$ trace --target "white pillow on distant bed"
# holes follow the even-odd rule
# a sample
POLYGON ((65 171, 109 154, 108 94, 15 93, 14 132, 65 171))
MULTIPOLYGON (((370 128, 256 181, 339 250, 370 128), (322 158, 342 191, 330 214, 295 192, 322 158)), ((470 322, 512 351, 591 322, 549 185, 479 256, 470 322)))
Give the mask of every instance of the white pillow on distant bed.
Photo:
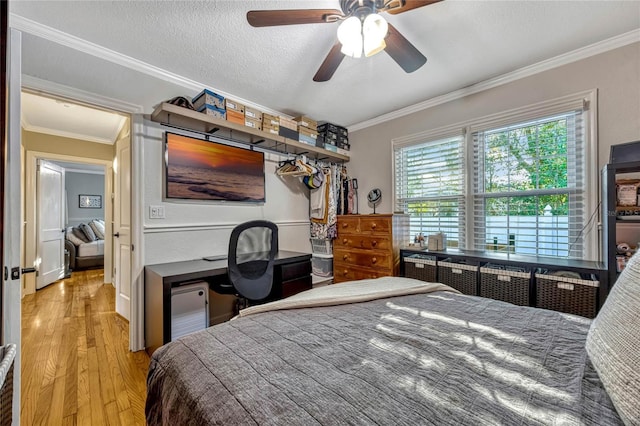
POLYGON ((97 220, 92 220, 89 224, 95 235, 98 240, 104 240, 104 225, 100 224, 97 220))
POLYGON ((586 349, 592 362, 595 367, 602 382, 615 407, 625 424, 637 424, 640 420, 640 255, 636 254, 631 258, 618 278, 601 310, 591 324, 586 343, 586 349))

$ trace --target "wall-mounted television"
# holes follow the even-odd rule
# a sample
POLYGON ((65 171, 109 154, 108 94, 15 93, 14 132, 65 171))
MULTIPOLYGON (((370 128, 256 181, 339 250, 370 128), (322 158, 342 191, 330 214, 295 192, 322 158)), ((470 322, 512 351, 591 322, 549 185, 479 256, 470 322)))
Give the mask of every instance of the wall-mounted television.
POLYGON ((265 203, 265 186, 264 153, 260 152, 196 138, 165 132, 165 198, 170 199, 223 201, 265 203))

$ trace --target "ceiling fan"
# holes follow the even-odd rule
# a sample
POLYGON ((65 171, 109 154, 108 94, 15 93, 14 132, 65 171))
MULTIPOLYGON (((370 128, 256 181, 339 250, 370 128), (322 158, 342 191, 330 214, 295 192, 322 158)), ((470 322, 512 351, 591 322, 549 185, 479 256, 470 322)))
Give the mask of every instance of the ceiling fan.
POLYGON ((428 60, 396 28, 386 22, 379 13, 386 12, 392 14, 397 14, 438 2, 443 0, 340 0, 340 6, 342 10, 332 9, 265 10, 247 12, 247 20, 252 27, 261 27, 302 24, 331 23, 342 21, 337 31, 338 41, 331 49, 313 78, 317 82, 328 81, 341 63, 345 55, 353 57, 371 56, 383 50, 409 74, 418 69, 428 60))

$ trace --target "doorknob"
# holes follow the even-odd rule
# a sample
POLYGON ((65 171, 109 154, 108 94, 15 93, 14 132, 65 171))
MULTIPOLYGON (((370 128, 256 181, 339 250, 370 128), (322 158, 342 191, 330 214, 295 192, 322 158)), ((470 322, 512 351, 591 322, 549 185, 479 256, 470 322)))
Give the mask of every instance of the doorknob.
POLYGON ((118 233, 120 232, 117 232, 113 234, 113 236, 118 238, 120 234, 118 233))
POLYGON ((36 268, 34 267, 29 267, 27 268, 21 268, 21 272, 23 275, 27 273, 31 273, 36 272, 36 268))

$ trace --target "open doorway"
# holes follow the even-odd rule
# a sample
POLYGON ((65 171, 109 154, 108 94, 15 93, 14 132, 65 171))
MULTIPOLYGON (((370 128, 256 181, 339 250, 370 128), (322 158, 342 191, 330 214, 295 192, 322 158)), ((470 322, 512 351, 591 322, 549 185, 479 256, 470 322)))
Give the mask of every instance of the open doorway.
POLYGON ((131 223, 130 152, 130 115, 38 93, 22 92, 23 200, 24 204, 23 265, 34 266, 37 273, 24 275, 23 296, 68 275, 69 271, 103 267, 104 271, 104 282, 116 286, 116 311, 128 321, 130 316, 130 260, 127 256, 131 223), (67 172, 73 188, 65 188, 67 172))

